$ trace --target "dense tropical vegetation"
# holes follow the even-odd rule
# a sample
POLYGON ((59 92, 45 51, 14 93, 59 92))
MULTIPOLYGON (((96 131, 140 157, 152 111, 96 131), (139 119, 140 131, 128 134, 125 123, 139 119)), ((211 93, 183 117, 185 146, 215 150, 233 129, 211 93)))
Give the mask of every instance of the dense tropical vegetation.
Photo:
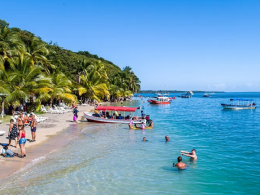
POLYGON ((86 100, 95 101, 108 100, 113 101, 121 97, 127 97, 140 90, 140 81, 131 68, 127 66, 122 70, 117 66, 111 62, 85 51, 74 52, 62 48, 55 43, 46 43, 39 37, 28 31, 17 28, 10 28, 8 23, 0 19, 0 94, 7 94, 5 101, 7 104, 19 104, 25 101, 29 101, 30 103, 39 105, 44 102, 51 104, 55 102, 57 103, 62 100, 69 103, 80 100, 86 100))

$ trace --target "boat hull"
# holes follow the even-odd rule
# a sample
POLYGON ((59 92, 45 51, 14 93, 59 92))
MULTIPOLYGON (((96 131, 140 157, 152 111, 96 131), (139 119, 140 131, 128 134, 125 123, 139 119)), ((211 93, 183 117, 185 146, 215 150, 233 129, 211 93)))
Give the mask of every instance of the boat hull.
MULTIPOLYGON (((130 122, 130 120, 120 119, 108 119, 92 116, 92 114, 90 113, 85 113, 84 111, 84 115, 86 119, 90 122, 105 123, 120 124, 129 124, 130 122)), ((145 119, 143 120, 134 120, 134 124, 141 124, 142 122, 146 122, 145 119)))
POLYGON ((224 108, 223 109, 235 110, 250 109, 256 109, 256 106, 252 106, 238 105, 223 104, 220 105, 224 108))
POLYGON ((170 104, 172 102, 168 101, 164 101, 166 102, 161 101, 151 100, 151 102, 149 103, 154 104, 170 104))

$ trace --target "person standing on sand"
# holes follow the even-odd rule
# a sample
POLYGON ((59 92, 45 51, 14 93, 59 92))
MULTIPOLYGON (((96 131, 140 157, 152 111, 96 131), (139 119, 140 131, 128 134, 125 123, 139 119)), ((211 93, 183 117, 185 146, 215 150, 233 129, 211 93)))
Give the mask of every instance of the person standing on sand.
POLYGON ((180 150, 181 154, 182 155, 189 157, 193 160, 197 160, 196 150, 194 149, 193 148, 191 152, 181 151, 180 150))
POLYGON ((75 109, 73 111, 74 116, 73 117, 73 121, 77 123, 78 114, 79 110, 78 112, 77 107, 75 107, 75 109))
POLYGON ((74 109, 76 107, 76 103, 74 102, 73 101, 72 108, 74 109))
POLYGON ((17 148, 17 138, 18 136, 17 131, 17 127, 15 123, 14 125, 14 120, 12 119, 10 120, 9 135, 8 133, 9 137, 9 142, 8 146, 12 145, 11 144, 11 142, 14 138, 15 142, 15 148, 17 148))
POLYGON ((19 131, 20 129, 24 124, 25 120, 23 116, 23 113, 21 112, 19 117, 17 119, 17 124, 16 122, 17 128, 19 131))
POLYGON ((173 166, 177 167, 179 169, 185 169, 186 168, 186 164, 182 162, 182 158, 180 155, 177 159, 178 163, 176 164, 173 163, 173 166))
POLYGON ((31 125, 31 129, 32 139, 30 142, 32 142, 36 141, 36 130, 37 122, 35 118, 35 115, 32 115, 32 119, 30 127, 31 125))
POLYGON ((24 126, 22 126, 19 133, 19 144, 21 151, 21 158, 27 157, 26 156, 25 148, 26 138, 26 133, 24 129, 24 126))

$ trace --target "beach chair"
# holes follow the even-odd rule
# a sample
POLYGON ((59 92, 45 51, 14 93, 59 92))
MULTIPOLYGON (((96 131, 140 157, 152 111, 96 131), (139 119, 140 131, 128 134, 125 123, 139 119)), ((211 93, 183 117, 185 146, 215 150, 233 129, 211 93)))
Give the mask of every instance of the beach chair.
POLYGON ((15 120, 14 121, 15 124, 17 120, 16 119, 14 116, 11 116, 11 119, 15 120))
POLYGON ((63 114, 65 113, 65 111, 58 108, 58 107, 54 105, 54 110, 56 110, 63 114))
POLYGON ((51 108, 49 108, 50 113, 53 114, 60 114, 62 113, 58 110, 55 110, 51 108))
POLYGON ((37 122, 39 121, 42 122, 48 119, 48 117, 44 117, 40 115, 36 115, 36 114, 32 112, 31 114, 32 114, 36 117, 34 118, 38 121, 37 122))
POLYGON ((48 112, 46 108, 42 105, 41 107, 41 111, 47 113, 48 112))
POLYGON ((66 113, 69 112, 71 111, 65 109, 65 108, 62 107, 58 107, 58 109, 66 113))

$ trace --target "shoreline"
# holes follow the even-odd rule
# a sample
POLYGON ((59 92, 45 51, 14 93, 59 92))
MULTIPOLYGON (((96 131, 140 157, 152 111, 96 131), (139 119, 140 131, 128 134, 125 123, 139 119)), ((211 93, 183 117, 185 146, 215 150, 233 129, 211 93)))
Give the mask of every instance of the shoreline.
MULTIPOLYGON (((48 154, 53 151, 61 148, 69 143, 70 137, 74 135, 69 132, 64 131, 70 128, 77 125, 77 124, 72 121, 73 116, 72 111, 64 114, 51 114, 47 113, 43 115, 48 118, 48 120, 40 123, 38 123, 36 134, 36 142, 31 142, 33 143, 27 141, 25 146, 26 150, 27 158, 12 157, 14 158, 6 158, 2 156, 0 158, 0 169, 1 175, 0 174, 1 187, 5 182, 3 181, 10 179, 12 175, 18 172, 22 169, 36 160, 48 154)), ((9 139, 7 139, 9 128, 9 123, 2 123, 0 126, 0 130, 7 132, 0 138, 0 143, 9 143, 9 139)), ((84 116, 83 112, 88 112, 93 110, 93 106, 78 106, 79 114, 78 123, 81 123, 84 116)), ((14 146, 16 141, 12 140, 11 145, 9 149, 20 154, 20 148, 18 144, 16 149, 14 146)), ((26 139, 31 139, 31 132, 29 127, 25 127, 26 133, 26 139)))

